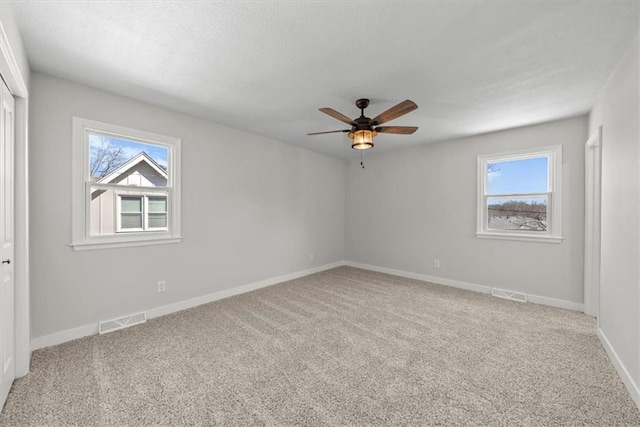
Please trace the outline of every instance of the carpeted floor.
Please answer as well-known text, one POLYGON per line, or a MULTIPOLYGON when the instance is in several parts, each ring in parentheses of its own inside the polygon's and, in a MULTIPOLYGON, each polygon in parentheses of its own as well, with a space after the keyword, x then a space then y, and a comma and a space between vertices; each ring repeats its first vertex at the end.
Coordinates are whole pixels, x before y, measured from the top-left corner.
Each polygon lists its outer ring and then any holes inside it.
POLYGON ((536 425, 640 425, 640 415, 595 335, 594 321, 581 313, 502 300, 485 295, 347 267, 342 267, 152 320, 145 324, 103 336, 94 336, 34 352, 31 374, 16 381, 0 419, 2 425, 397 425, 536 425))

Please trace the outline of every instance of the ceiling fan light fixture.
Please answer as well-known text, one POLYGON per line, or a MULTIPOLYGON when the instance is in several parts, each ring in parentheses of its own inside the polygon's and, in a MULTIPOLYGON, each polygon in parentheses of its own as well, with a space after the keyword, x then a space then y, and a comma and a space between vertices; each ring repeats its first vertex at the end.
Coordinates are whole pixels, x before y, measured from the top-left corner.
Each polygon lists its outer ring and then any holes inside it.
POLYGON ((352 148, 356 150, 365 150, 373 148, 373 139, 378 133, 375 131, 365 129, 363 130, 358 130, 353 132, 349 132, 348 137, 354 140, 353 141, 352 148))
POLYGON ((320 111, 344 123, 350 125, 350 129, 336 130, 329 131, 308 133, 307 135, 318 135, 345 132, 352 141, 352 149, 357 150, 367 150, 374 147, 373 139, 379 133, 406 135, 411 135, 419 128, 414 126, 379 126, 404 115, 418 108, 417 104, 410 100, 406 100, 386 110, 372 119, 365 116, 364 110, 368 107, 369 103, 368 99, 363 98, 356 101, 356 105, 361 111, 360 117, 352 119, 345 115, 329 107, 319 108, 320 111))

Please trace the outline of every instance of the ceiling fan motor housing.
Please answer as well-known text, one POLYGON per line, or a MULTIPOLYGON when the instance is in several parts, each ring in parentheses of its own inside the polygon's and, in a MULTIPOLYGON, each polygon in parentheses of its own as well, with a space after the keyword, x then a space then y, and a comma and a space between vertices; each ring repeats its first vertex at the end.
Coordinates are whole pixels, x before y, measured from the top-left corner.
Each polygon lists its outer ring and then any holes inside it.
POLYGON ((362 110, 367 108, 370 102, 370 100, 368 99, 362 98, 364 99, 358 99, 356 102, 356 106, 360 109, 362 110))
POLYGON ((348 137, 353 140, 352 148, 356 150, 364 150, 372 148, 374 147, 373 138, 378 134, 373 128, 373 121, 369 118, 364 116, 364 109, 367 108, 370 102, 369 99, 364 98, 356 100, 356 105, 361 111, 361 116, 355 119, 351 130, 348 134, 348 137))

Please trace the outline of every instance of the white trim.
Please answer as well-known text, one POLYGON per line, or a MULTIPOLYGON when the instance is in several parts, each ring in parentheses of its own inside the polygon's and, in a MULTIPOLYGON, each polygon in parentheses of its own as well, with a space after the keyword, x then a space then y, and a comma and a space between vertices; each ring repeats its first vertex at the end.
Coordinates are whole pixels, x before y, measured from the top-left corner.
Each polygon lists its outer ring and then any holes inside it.
POLYGON ((626 388, 639 410, 640 410, 640 389, 631 376, 602 330, 597 327, 597 335, 609 358, 614 366, 626 388))
POLYGON ((170 222, 170 215, 168 210, 169 198, 169 194, 145 194, 144 197, 145 206, 144 207, 144 227, 145 231, 150 232, 164 231, 168 231, 168 227, 167 227, 170 222), (149 209, 149 198, 164 198, 165 203, 165 209, 163 212, 157 211, 151 212, 149 209), (166 227, 151 227, 149 224, 149 220, 150 214, 164 214, 166 227))
POLYGON ((584 265, 584 288, 585 314, 599 318, 600 292, 600 268, 601 246, 601 175, 602 125, 596 130, 585 143, 585 194, 584 265))
POLYGON ((16 59, 11 48, 8 38, 1 23, 0 24, 0 64, 2 65, 1 69, 4 71, 8 70, 8 73, 4 73, 2 75, 8 87, 13 95, 23 98, 28 98, 28 89, 21 73, 16 59))
POLYGON ((600 125, 597 131, 593 132, 590 136, 586 142, 586 147, 593 148, 593 147, 597 147, 601 145, 602 139, 603 126, 601 125, 600 125))
POLYGON ((144 202, 145 196, 140 194, 136 195, 124 193, 115 192, 116 200, 116 232, 141 232, 145 230, 144 221, 144 202), (122 229, 122 196, 127 197, 140 199, 140 212, 125 212, 125 214, 139 214, 141 219, 141 228, 136 228, 122 229))
MULTIPOLYGON (((181 242, 183 238, 182 236, 173 237, 163 237, 151 236, 151 238, 142 239, 141 237, 129 241, 119 240, 115 241, 111 240, 109 241, 105 240, 98 243, 81 243, 72 245, 75 251, 80 251, 100 249, 105 249, 122 248, 143 246, 156 245, 161 245, 181 242)), ((125 235, 129 237, 130 233, 125 235)), ((162 235, 166 236, 166 234, 162 235)))
POLYGON ((31 349, 32 351, 60 344, 82 338, 88 336, 98 334, 98 323, 93 323, 66 330, 40 337, 33 338, 31 341, 31 349))
MULTIPOLYGON (((450 279, 403 271, 384 267, 380 267, 351 261, 346 261, 345 265, 358 268, 418 280, 461 289, 487 294, 491 294, 492 287, 450 279)), ((540 296, 530 294, 526 294, 529 302, 537 304, 576 311, 583 311, 583 304, 575 302, 540 296)))
MULTIPOLYGON (((333 263, 327 264, 309 269, 291 273, 260 281, 247 284, 206 295, 146 310, 147 318, 149 319, 158 317, 191 308, 226 298, 302 277, 312 274, 346 265, 344 261, 340 261, 333 263)), ((31 342, 31 349, 35 350, 60 344, 87 336, 98 334, 98 322, 78 327, 35 338, 31 342)))
POLYGON ((15 222, 15 295, 15 360, 16 378, 21 377, 29 373, 31 357, 30 341, 31 337, 30 326, 30 286, 29 263, 29 185, 28 104, 28 90, 24 77, 21 72, 1 21, 0 23, 0 68, 2 75, 10 91, 16 99, 15 116, 15 222))
POLYGON ((147 311, 149 318, 153 318, 158 317, 226 298, 277 284, 338 267, 345 265, 344 261, 338 262, 280 276, 232 288, 214 293, 175 303, 155 308, 147 311))
POLYGON ((510 240, 525 241, 545 243, 561 243, 564 238, 562 237, 554 237, 546 235, 537 236, 529 234, 525 235, 514 234, 508 233, 503 233, 482 232, 480 233, 476 233, 477 238, 490 239, 510 240))
POLYGON ((400 270, 349 261, 346 261, 346 265, 351 267, 378 272, 417 280, 443 285, 486 294, 490 294, 492 288, 487 286, 466 282, 432 276, 400 270))
POLYGON ((542 305, 558 308, 581 312, 584 312, 584 304, 576 302, 537 295, 527 294, 528 301, 532 303, 542 305))
POLYGON ((477 224, 476 237, 483 238, 561 243, 563 239, 562 234, 562 145, 492 154, 477 156, 477 224), (536 193, 512 195, 497 194, 493 195, 486 194, 487 182, 486 164, 496 162, 514 161, 546 157, 548 161, 548 186, 546 195, 547 199, 547 219, 548 231, 542 232, 516 231, 512 230, 502 231, 488 228, 487 205, 489 197, 517 196, 522 197, 540 197, 542 193, 536 193))
MULTIPOLYGON (((180 189, 181 179, 181 139, 78 117, 73 117, 73 130, 72 177, 72 236, 70 246, 77 250, 141 246, 180 242, 182 238, 181 233, 181 193, 180 189), (168 152, 167 181, 166 187, 158 187, 158 193, 167 194, 168 199, 167 232, 162 233, 151 230, 140 233, 121 233, 105 236, 92 236, 89 223, 90 209, 89 196, 91 187, 101 186, 101 184, 89 182, 88 157, 89 159, 89 143, 88 136, 95 133, 167 148, 168 152)), ((133 190, 139 193, 147 187, 121 185, 117 187, 120 191, 133 190)), ((145 157, 141 155, 139 159, 134 158, 125 164, 129 168, 145 157)))

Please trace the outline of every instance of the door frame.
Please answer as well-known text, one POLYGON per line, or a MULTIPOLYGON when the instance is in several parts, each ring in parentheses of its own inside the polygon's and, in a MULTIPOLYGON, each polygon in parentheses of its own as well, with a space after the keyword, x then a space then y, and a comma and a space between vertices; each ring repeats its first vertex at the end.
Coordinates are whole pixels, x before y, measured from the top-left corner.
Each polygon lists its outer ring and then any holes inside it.
POLYGON ((600 311, 600 280, 601 228, 601 171, 602 149, 602 137, 603 129, 600 125, 597 130, 590 136, 585 145, 585 226, 584 243, 585 247, 584 262, 584 310, 585 314, 598 318, 600 311))
POLYGON ((15 261, 15 358, 16 378, 26 375, 29 371, 31 357, 29 259, 29 211, 28 156, 28 89, 25 81, 12 50, 4 28, 0 21, 0 74, 15 99, 15 216, 15 251, 14 255, 15 261))

